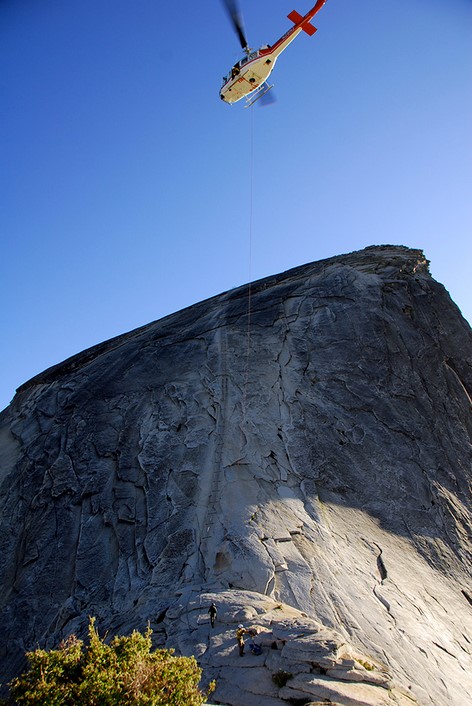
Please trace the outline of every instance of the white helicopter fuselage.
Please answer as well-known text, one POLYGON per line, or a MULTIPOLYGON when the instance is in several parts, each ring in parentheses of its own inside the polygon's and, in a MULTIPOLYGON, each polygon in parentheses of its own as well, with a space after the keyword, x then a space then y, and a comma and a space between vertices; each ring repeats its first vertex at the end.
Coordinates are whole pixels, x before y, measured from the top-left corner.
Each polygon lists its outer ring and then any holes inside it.
POLYGON ((278 55, 273 56, 261 55, 263 49, 253 52, 245 57, 233 67, 230 73, 223 79, 224 83, 220 91, 220 98, 228 103, 233 103, 248 95, 258 88, 266 81, 274 67, 278 55))
POLYGON ((288 16, 295 24, 272 46, 267 45, 255 51, 247 50, 247 55, 234 65, 228 75, 223 78, 223 84, 220 90, 220 98, 227 103, 232 104, 249 95, 259 88, 267 80, 275 65, 277 58, 286 47, 303 31, 312 36, 317 30, 310 22, 313 17, 325 4, 326 0, 318 0, 315 6, 303 17, 293 10, 288 16))

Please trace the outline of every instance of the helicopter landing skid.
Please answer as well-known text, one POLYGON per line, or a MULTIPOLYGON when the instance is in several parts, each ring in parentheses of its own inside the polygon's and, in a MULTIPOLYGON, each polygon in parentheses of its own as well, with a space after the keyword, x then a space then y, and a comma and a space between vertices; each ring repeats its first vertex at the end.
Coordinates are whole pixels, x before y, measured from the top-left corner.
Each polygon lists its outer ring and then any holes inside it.
POLYGON ((256 102, 260 99, 264 97, 274 86, 274 84, 269 84, 266 82, 264 82, 254 91, 247 97, 246 102, 245 108, 252 106, 256 102))

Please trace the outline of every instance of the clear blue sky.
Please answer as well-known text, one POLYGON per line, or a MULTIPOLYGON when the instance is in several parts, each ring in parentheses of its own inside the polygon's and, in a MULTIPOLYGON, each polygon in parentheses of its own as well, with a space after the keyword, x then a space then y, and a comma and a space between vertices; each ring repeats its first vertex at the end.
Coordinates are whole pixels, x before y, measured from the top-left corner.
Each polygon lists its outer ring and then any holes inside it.
MULTIPOLYGON (((16 387, 34 375, 85 348, 242 283, 301 264, 375 244, 391 243, 424 248, 434 276, 445 285, 467 319, 472 322, 472 0, 329 0, 314 22, 320 31, 312 38, 302 34, 282 55, 272 76, 278 101, 274 106, 251 111, 223 104, 218 97, 221 79, 239 56, 239 46, 219 1, 167 3, 155 0, 0 0, 0 227, 1 361, 0 409, 8 404, 16 387), (252 118, 254 122, 252 257, 249 265, 250 143, 252 118)), ((250 46, 272 43, 291 26, 285 16, 294 8, 303 14, 312 6, 311 0, 241 0, 250 46)))

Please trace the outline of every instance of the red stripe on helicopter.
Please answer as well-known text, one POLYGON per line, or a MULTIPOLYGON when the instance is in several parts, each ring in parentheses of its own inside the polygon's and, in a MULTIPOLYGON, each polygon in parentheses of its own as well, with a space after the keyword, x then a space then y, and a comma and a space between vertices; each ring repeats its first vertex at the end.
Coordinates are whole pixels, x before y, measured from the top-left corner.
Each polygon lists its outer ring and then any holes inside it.
MULTIPOLYGON (((311 37, 317 30, 316 26, 315 28, 308 20, 302 25, 301 29, 305 32, 311 37)), ((304 18, 295 10, 294 10, 287 16, 295 25, 303 21, 304 18)))

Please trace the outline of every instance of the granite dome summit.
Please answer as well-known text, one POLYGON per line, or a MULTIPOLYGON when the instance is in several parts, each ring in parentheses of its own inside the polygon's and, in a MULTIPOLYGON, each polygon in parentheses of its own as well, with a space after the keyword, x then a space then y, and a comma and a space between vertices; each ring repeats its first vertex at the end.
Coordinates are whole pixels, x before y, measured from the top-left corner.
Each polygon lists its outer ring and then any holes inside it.
POLYGON ((431 278, 423 252, 400 246, 376 246, 297 268, 252 284, 248 316, 248 286, 240 287, 84 351, 26 382, 0 417, 0 609, 0 645, 3 682, 20 669, 24 651, 38 644, 52 646, 68 633, 85 630, 88 614, 96 615, 101 628, 120 633, 151 624, 157 643, 197 656, 208 678, 218 679, 214 701, 233 706, 300 704, 464 706, 472 692, 471 485, 472 331, 441 284, 431 278), (238 623, 258 625, 263 655, 238 657, 234 631, 238 623), (207 611, 212 600, 218 605, 218 621, 211 631, 207 611), (291 675, 284 684, 272 681, 278 671, 291 675))

